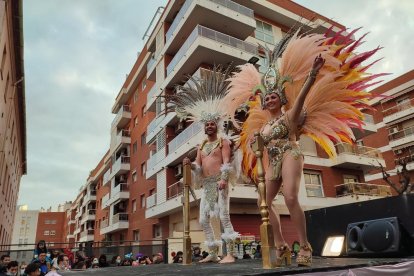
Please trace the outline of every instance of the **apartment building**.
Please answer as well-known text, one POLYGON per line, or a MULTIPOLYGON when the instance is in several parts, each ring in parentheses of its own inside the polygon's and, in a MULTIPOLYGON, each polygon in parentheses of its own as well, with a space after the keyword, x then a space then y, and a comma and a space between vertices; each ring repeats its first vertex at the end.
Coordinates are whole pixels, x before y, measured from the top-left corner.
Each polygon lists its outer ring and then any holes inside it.
POLYGON ((22 205, 17 207, 17 212, 16 210, 13 226, 13 233, 11 243, 14 245, 10 247, 11 253, 11 257, 13 260, 24 261, 30 261, 33 256, 33 246, 36 242, 36 237, 38 220, 39 210, 28 210, 28 205, 22 205))
MULTIPOLYGON (((82 240, 79 234, 91 230, 93 218, 83 216, 95 208, 94 241, 121 241, 125 240, 155 243, 160 239, 181 237, 183 227, 181 197, 182 159, 186 156, 194 157, 194 148, 205 137, 201 125, 178 121, 175 113, 165 113, 166 105, 160 96, 173 93, 175 85, 185 83, 187 74, 200 77, 215 64, 243 64, 255 57, 259 59, 258 63, 259 71, 264 72, 264 58, 257 48, 258 43, 272 47, 292 25, 312 19, 317 27, 312 31, 322 33, 332 26, 335 32, 345 27, 290 1, 260 0, 245 1, 215 0, 170 0, 116 97, 112 110, 116 115, 112 123, 110 148, 89 177, 66 216, 74 223, 74 230, 67 235, 77 241, 91 241, 89 231, 82 240), (96 191, 95 199, 84 200, 90 191, 96 191)), ((387 165, 380 151, 367 141, 377 135, 378 121, 375 114, 367 111, 363 130, 353 130, 358 141, 356 146, 337 144, 338 158, 332 160, 309 138, 301 137, 301 146, 305 156, 305 168, 300 191, 300 199, 305 209, 311 209, 366 200, 390 195, 390 189, 381 182, 370 181, 378 164, 387 165)), ((236 231, 259 238, 260 217, 257 206, 257 192, 254 185, 239 183, 230 188, 231 208, 231 218, 236 231)), ((297 238, 283 199, 283 194, 274 201, 281 213, 282 228, 289 243, 297 238)), ((192 199, 190 220, 192 243, 201 243, 204 239, 198 220, 198 207, 192 199)), ((195 193, 200 199, 200 190, 195 193)))
MULTIPOLYGON (((376 99, 372 104, 376 111, 371 111, 378 130, 377 135, 368 136, 363 139, 363 143, 368 146, 377 148, 380 150, 385 161, 385 170, 391 175, 390 180, 398 186, 400 181, 399 176, 396 174, 397 168, 400 172, 402 167, 397 164, 398 159, 404 158, 407 162, 407 169, 412 181, 414 178, 414 135, 414 69, 376 88, 373 93, 386 95, 386 97, 376 99)), ((371 174, 366 176, 366 180, 371 183, 377 183, 382 182, 382 172, 378 170, 373 170, 371 174)))
POLYGON ((10 245, 12 238, 12 229, 16 208, 21 177, 27 172, 26 163, 26 130, 25 107, 24 69, 23 60, 23 26, 22 1, 18 0, 14 1, 0 1, 0 47, 2 54, 0 66, 0 246, 0 250, 6 250, 8 246, 4 247, 2 245, 10 245))
POLYGON ((38 217, 37 223, 35 243, 37 244, 40 240, 45 240, 48 249, 57 248, 61 248, 64 241, 64 234, 65 216, 66 212, 54 212, 49 210, 45 212, 39 212, 38 217))

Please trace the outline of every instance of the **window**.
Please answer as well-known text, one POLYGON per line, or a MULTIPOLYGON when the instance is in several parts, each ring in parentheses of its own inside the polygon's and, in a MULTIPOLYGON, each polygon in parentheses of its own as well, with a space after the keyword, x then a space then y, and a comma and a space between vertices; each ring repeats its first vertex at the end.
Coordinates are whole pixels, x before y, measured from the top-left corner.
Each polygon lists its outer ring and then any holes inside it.
POLYGON ((136 171, 133 171, 132 174, 132 181, 134 184, 137 180, 137 176, 136 171))
POLYGON ((51 237, 52 236, 56 235, 56 231, 55 230, 51 230, 50 233, 51 237))
POLYGON ((132 212, 136 212, 137 207, 136 203, 137 205, 136 199, 132 200, 132 212))
POLYGON ((269 43, 274 44, 274 39, 271 25, 259 20, 256 20, 256 27, 255 34, 255 38, 263 41, 269 43))
POLYGON ((137 90, 134 94, 133 102, 136 103, 138 100, 138 92, 137 90))
POLYGON ((265 63, 265 57, 259 56, 259 62, 258 60, 257 65, 259 65, 258 71, 263 74, 265 74, 268 68, 267 67, 265 63))
POLYGON ((145 162, 141 164, 141 175, 144 176, 145 176, 146 170, 146 163, 145 162))
POLYGON ((359 182, 358 177, 357 175, 345 175, 343 176, 344 182, 343 182, 344 184, 349 183, 357 183, 359 182))
POLYGON ((144 146, 146 143, 146 132, 144 132, 141 136, 141 146, 144 146))
POLYGON ((141 110, 141 116, 144 117, 146 113, 146 105, 144 105, 141 110))
POLYGON ((43 235, 46 236, 48 236, 50 234, 49 230, 45 230, 43 235))
POLYGON ((51 221, 49 220, 45 220, 45 222, 43 223, 47 224, 51 224, 51 221))
POLYGON ((305 171, 304 174, 305 182, 305 186, 307 194, 307 196, 312 197, 324 197, 323 192, 322 185, 321 176, 319 172, 309 171, 305 171))
POLYGON ((133 153, 135 154, 137 151, 137 144, 136 140, 133 144, 133 153))
POLYGON ((145 194, 142 194, 140 197, 141 204, 141 208, 145 208, 146 204, 145 199, 145 194))
POLYGON ((161 237, 161 225, 157 224, 154 224, 153 227, 153 238, 157 238, 161 237))
POLYGON ((50 224, 56 224, 58 222, 56 220, 52 220, 51 219, 50 224))
POLYGON ((140 239, 140 231, 138 230, 133 230, 133 240, 135 241, 139 241, 140 239))
POLYGON ((142 84, 142 91, 145 89, 147 84, 146 85, 147 80, 145 79, 143 79, 142 84))
POLYGON ((134 119, 134 126, 137 126, 138 124, 138 117, 137 115, 134 119))

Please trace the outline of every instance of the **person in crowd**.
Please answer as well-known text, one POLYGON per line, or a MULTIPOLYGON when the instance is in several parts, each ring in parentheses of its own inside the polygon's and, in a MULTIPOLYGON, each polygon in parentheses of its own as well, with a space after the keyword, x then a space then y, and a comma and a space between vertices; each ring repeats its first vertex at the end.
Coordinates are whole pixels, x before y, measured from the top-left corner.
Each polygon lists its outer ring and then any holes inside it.
POLYGON ((107 258, 105 254, 101 254, 103 255, 100 255, 98 262, 99 263, 99 267, 108 267, 109 265, 107 261, 107 258))
POLYGON ((127 258, 123 260, 120 265, 123 266, 131 266, 132 264, 131 259, 127 258))
POLYGON ((4 255, 2 255, 0 261, 0 273, 5 272, 6 272, 7 268, 6 268, 8 263, 10 262, 10 256, 6 254, 4 255))
POLYGON ((27 266, 27 265, 24 261, 22 262, 21 263, 19 268, 20 274, 20 276, 26 276, 25 271, 25 270, 27 266))
POLYGON ((57 257, 56 262, 56 266, 57 270, 63 271, 70 270, 69 258, 65 254, 61 254, 57 257))
POLYGON ((35 249, 34 252, 34 259, 37 259, 40 254, 41 253, 45 253, 45 257, 47 253, 47 251, 46 242, 44 240, 40 240, 37 244, 35 249))
POLYGON ((203 256, 201 255, 201 251, 200 247, 196 246, 195 248, 194 246, 192 257, 192 262, 197 262, 201 260, 202 258, 203 260, 203 256))
POLYGON ((32 262, 38 264, 39 264, 40 269, 41 273, 40 275, 42 276, 46 275, 46 273, 50 271, 51 267, 50 261, 49 263, 47 260, 46 253, 42 252, 38 255, 38 258, 32 262))
POLYGON ((73 269, 71 270, 85 270, 87 268, 86 265, 85 261, 78 261, 75 265, 73 269))
POLYGON ((122 260, 121 256, 118 255, 118 256, 115 257, 114 255, 114 257, 115 259, 113 263, 115 266, 121 266, 122 264, 122 260))
POLYGON ((139 259, 139 264, 142 265, 148 265, 152 264, 152 263, 151 259, 147 256, 143 256, 143 257, 139 259))
POLYGON ((205 259, 208 255, 209 253, 205 251, 202 251, 202 255, 201 253, 203 259, 205 259))
POLYGON ((173 260, 173 263, 182 263, 183 261, 183 253, 182 251, 178 251, 173 260))
POLYGON ((0 276, 7 276, 11 275, 12 276, 16 276, 18 272, 19 266, 17 261, 9 261, 6 267, 6 272, 0 272, 0 276))
POLYGON ((258 246, 257 244, 256 250, 254 254, 254 259, 258 259, 262 258, 261 247, 260 243, 258 246))
POLYGON ((163 263, 163 254, 161 253, 157 253, 152 256, 152 260, 153 264, 158 264, 163 263))
POLYGON ((72 251, 71 251, 69 247, 68 247, 64 249, 64 253, 69 259, 69 266, 71 266, 74 262, 74 255, 72 251))
POLYGON ((92 264, 91 268, 99 268, 99 262, 98 258, 93 258, 92 264))
POLYGON ((26 276, 39 276, 41 275, 40 266, 38 263, 30 263, 32 264, 28 264, 24 272, 26 276))

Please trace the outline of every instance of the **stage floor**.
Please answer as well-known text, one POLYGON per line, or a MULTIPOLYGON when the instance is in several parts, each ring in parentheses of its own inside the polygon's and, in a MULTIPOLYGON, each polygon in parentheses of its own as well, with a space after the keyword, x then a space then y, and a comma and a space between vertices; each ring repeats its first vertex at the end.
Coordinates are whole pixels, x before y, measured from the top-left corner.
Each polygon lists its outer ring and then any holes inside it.
POLYGON ((385 265, 392 265, 409 262, 414 264, 414 257, 400 258, 327 258, 315 257, 312 268, 292 266, 273 269, 262 269, 262 263, 260 259, 250 260, 237 260, 236 263, 224 265, 210 263, 208 264, 194 264, 186 266, 179 264, 167 264, 151 265, 135 267, 113 267, 94 269, 90 269, 83 271, 71 271, 60 274, 64 275, 96 275, 103 276, 126 275, 195 275, 199 276, 206 275, 212 276, 215 275, 297 275, 310 273, 316 275, 320 274, 327 275, 339 275, 342 271, 352 269, 385 265), (325 272, 333 272, 328 274, 325 272))

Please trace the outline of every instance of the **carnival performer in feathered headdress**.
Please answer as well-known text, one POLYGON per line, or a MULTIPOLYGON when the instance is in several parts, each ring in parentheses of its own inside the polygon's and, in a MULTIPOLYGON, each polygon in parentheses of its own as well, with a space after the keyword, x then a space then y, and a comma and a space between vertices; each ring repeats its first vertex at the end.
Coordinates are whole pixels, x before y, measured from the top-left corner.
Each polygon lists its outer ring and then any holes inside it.
POLYGON ((229 92, 223 101, 235 126, 241 127, 235 118, 236 110, 243 104, 248 104, 248 118, 243 122, 240 140, 240 147, 243 151, 242 170, 254 180, 256 176, 255 157, 250 148, 254 133, 259 131, 267 150, 264 161, 268 166, 266 172, 267 203, 270 211, 270 221, 273 226, 278 265, 291 264, 291 254, 290 249, 282 235, 279 218, 272 203, 283 184, 283 194, 293 222, 298 231, 301 248, 296 261, 298 265, 310 266, 312 262, 312 249, 307 239, 305 218, 304 213, 298 201, 298 193, 304 162, 298 141, 301 134, 309 136, 321 146, 332 159, 336 154, 334 143, 342 142, 353 143, 354 137, 351 128, 361 127, 363 117, 360 108, 369 108, 368 101, 372 95, 364 90, 371 84, 367 82, 383 74, 371 75, 366 72, 370 65, 363 67, 361 63, 373 55, 379 48, 360 54, 354 52, 361 40, 352 40, 353 32, 346 36, 337 34, 330 38, 325 35, 317 34, 299 35, 299 31, 287 34, 273 50, 262 48, 266 55, 268 69, 263 78, 251 63, 239 67, 240 71, 231 77, 229 92))
MULTIPOLYGON (((215 67, 213 71, 206 71, 204 76, 200 79, 196 79, 191 76, 185 86, 178 87, 176 94, 167 97, 167 101, 175 105, 175 109, 179 117, 183 119, 188 119, 197 124, 200 123, 204 124, 204 131, 207 136, 205 140, 201 142, 197 150, 197 155, 195 160, 192 164, 192 169, 196 175, 195 180, 201 184, 203 190, 200 205, 200 210, 199 221, 204 231, 206 238, 205 243, 209 250, 209 255, 199 262, 211 262, 230 263, 236 261, 233 255, 234 247, 234 241, 240 234, 235 232, 231 223, 229 213, 229 196, 228 198, 230 176, 233 170, 231 163, 231 142, 227 139, 220 137, 219 133, 224 123, 225 107, 221 101, 227 92, 230 68, 223 70, 219 67, 215 67), (214 233, 210 221, 210 217, 219 217, 224 230, 221 238, 226 241, 227 251, 227 255, 220 261, 217 255, 221 240, 215 240, 214 233)), ((189 157, 183 160, 184 165, 191 163, 189 157)))

